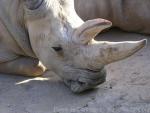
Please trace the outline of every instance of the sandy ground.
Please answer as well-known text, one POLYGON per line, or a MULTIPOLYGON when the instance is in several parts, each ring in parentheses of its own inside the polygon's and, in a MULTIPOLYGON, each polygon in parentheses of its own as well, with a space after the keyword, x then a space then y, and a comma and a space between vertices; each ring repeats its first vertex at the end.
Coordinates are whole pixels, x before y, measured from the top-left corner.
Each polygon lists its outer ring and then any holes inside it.
MULTIPOLYGON (((150 38, 148 44, 144 49, 127 59, 107 66, 107 81, 103 84, 91 91, 85 92, 81 94, 73 94, 58 78, 49 76, 44 78, 32 78, 0 74, 0 113, 150 113, 150 53, 150 38)), ((150 36, 146 36, 137 34, 129 33, 125 33, 117 30, 113 30, 108 33, 103 33, 105 34, 100 35, 99 39, 106 40, 111 40, 115 41, 124 40, 136 40, 150 37, 150 36)))

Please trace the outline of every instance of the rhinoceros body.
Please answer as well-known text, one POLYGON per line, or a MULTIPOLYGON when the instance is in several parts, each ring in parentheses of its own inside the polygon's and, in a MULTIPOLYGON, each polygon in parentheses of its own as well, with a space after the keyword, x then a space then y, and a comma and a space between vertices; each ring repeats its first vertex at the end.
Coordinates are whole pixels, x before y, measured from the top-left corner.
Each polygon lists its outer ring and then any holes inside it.
POLYGON ((15 59, 20 55, 27 56, 35 57, 35 56, 32 50, 28 36, 27 31, 25 31, 25 26, 23 16, 23 9, 19 1, 20 0, 13 0, 15 1, 9 0, 0 0, 0 63, 8 61, 15 59))
POLYGON ((101 18, 107 19, 113 22, 113 26, 118 27, 124 30, 129 31, 144 33, 146 33, 150 34, 150 12, 149 14, 150 8, 150 1, 148 0, 75 0, 75 4, 77 13, 85 20, 89 19, 98 18, 98 17, 101 18))
POLYGON ((30 76, 38 76, 42 75, 45 71, 51 69, 62 78, 66 85, 70 87, 72 91, 76 92, 80 92, 93 87, 104 82, 106 74, 104 70, 104 66, 108 64, 116 61, 121 60, 133 54, 144 46, 146 42, 146 40, 126 42, 106 42, 102 41, 98 42, 93 39, 102 30, 111 26, 111 22, 103 19, 95 19, 84 22, 76 13, 74 9, 74 2, 70 0, 0 0, 0 72, 30 76))

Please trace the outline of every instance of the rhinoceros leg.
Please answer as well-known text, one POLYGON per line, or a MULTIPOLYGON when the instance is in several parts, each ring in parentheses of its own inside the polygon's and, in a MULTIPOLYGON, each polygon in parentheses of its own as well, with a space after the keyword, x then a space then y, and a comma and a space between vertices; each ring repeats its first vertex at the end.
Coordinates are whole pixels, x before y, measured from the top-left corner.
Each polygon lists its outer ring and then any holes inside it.
POLYGON ((13 74, 28 76, 38 76, 42 75, 45 71, 45 67, 39 62, 39 60, 33 58, 27 57, 20 57, 16 59, 8 62, 2 63, 0 65, 0 73, 13 74))

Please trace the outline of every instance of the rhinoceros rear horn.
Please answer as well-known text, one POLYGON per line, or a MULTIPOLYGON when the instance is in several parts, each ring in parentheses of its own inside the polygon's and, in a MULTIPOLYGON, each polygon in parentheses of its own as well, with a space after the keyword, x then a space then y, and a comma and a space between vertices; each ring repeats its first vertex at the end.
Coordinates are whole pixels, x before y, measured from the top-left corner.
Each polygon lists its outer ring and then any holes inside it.
POLYGON ((80 43, 85 44, 87 43, 94 38, 95 38, 95 36, 103 30, 107 28, 111 27, 112 23, 110 21, 103 19, 98 18, 98 19, 89 20, 87 21, 82 25, 78 28, 77 29, 75 32, 75 40, 80 43))
POLYGON ((27 8, 31 10, 35 10, 36 9, 42 4, 43 0, 24 0, 24 2, 27 8))

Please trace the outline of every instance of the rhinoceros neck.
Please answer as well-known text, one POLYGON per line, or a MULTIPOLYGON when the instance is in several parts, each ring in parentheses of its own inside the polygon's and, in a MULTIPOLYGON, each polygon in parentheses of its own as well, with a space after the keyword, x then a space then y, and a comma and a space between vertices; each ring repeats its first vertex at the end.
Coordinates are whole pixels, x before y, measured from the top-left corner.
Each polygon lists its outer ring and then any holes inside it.
POLYGON ((14 42, 11 43, 16 43, 16 44, 18 48, 17 50, 13 50, 19 54, 25 55, 33 57, 35 56, 31 48, 27 33, 26 32, 24 28, 23 17, 23 11, 20 0, 0 0, 0 20, 2 24, 3 22, 3 26, 5 26, 6 31, 9 35, 12 41, 12 38, 14 42), (21 51, 18 51, 19 50, 21 51))

